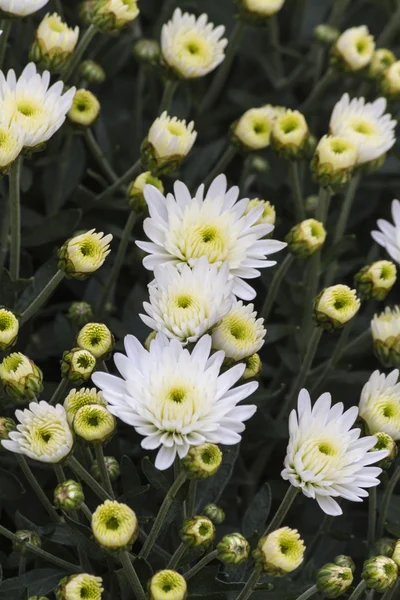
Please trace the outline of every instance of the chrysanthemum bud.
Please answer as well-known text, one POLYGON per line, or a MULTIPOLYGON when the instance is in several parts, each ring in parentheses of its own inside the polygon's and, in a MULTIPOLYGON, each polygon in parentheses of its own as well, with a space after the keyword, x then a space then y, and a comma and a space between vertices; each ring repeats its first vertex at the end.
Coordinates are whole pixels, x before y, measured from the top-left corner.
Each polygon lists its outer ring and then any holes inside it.
POLYGON ((380 79, 383 74, 389 66, 390 67, 397 60, 393 52, 387 49, 379 49, 374 52, 369 68, 368 75, 373 79, 380 79))
POLYGON ((360 26, 351 28, 342 33, 338 39, 333 50, 332 57, 333 64, 338 68, 347 71, 356 72, 368 66, 372 59, 375 48, 375 42, 373 36, 369 34, 369 29, 365 26, 360 26))
POLYGON ((96 365, 96 359, 89 351, 79 348, 73 348, 72 350, 64 352, 62 360, 60 361, 61 365, 61 372, 63 377, 65 377, 75 385, 80 385, 89 379, 96 365))
POLYGON ((83 302, 73 302, 70 306, 67 313, 67 317, 73 322, 77 325, 81 326, 87 324, 93 317, 93 313, 92 308, 89 303, 83 302))
POLYGON ((148 350, 150 349, 150 345, 151 343, 155 338, 158 332, 154 331, 149 334, 144 343, 145 348, 148 350))
POLYGON ((103 591, 102 578, 86 573, 82 573, 63 578, 59 584, 55 591, 56 600, 80 600, 83 598, 86 600, 101 600, 103 591))
POLYGON ((388 469, 391 465, 395 459, 398 453, 398 449, 396 443, 391 436, 386 433, 382 432, 374 433, 374 435, 377 439, 377 442, 370 452, 383 450, 387 450, 388 455, 380 461, 375 464, 383 469, 388 469))
POLYGON ((21 553, 21 554, 25 554, 28 550, 26 546, 28 543, 36 547, 40 548, 42 544, 40 536, 36 532, 29 530, 19 530, 14 533, 18 538, 18 540, 13 541, 13 549, 21 553))
POLYGON ((54 492, 54 503, 56 507, 66 511, 71 511, 78 510, 84 501, 85 498, 82 486, 79 482, 70 479, 58 484, 54 492))
POLYGON ((313 176, 315 180, 325 187, 342 185, 349 181, 356 165, 358 153, 355 145, 349 140, 343 137, 338 136, 324 135, 318 144, 312 162, 313 176))
POLYGON ((222 462, 222 453, 217 445, 210 443, 206 443, 198 446, 192 446, 186 456, 182 461, 186 473, 189 478, 196 479, 205 479, 214 475, 218 470, 222 462))
POLYGON ((257 377, 260 373, 262 369, 262 362, 260 357, 258 353, 256 353, 246 358, 245 362, 246 364, 246 368, 242 376, 242 379, 245 380, 251 379, 257 377))
POLYGON ((318 590, 322 592, 326 598, 337 598, 345 593, 352 583, 353 579, 353 574, 351 569, 347 567, 339 566, 333 563, 328 563, 318 570, 316 583, 318 590))
POLYGON ((76 435, 83 440, 89 443, 96 444, 102 444, 109 440, 115 432, 116 424, 116 419, 104 406, 93 404, 89 404, 83 406, 77 411, 73 421, 73 428, 76 435))
POLYGON ((354 573, 354 572, 356 568, 355 564, 351 557, 346 555, 339 555, 335 557, 333 561, 336 565, 348 568, 354 573))
POLYGON ((145 215, 148 211, 147 201, 145 201, 143 192, 146 185, 151 185, 157 188, 162 194, 164 191, 164 187, 162 181, 158 178, 152 175, 150 171, 147 171, 142 173, 133 181, 129 185, 127 194, 128 204, 133 211, 139 215, 145 215))
POLYGON ((268 171, 270 167, 268 162, 264 157, 257 154, 253 154, 250 159, 250 165, 251 170, 257 173, 264 173, 268 171))
POLYGON ((98 1, 86 6, 85 18, 90 22, 103 31, 118 31, 134 20, 139 15, 139 9, 137 4, 137 0, 96 0, 98 1))
POLYGON ((260 150, 269 146, 273 125, 278 115, 279 109, 269 105, 258 108, 248 109, 232 126, 231 131, 233 143, 239 146, 239 150, 248 151, 260 150))
POLYGON ((11 418, 4 417, 0 417, 0 440, 5 440, 9 439, 9 434, 11 431, 15 431, 16 427, 15 421, 11 418))
POLYGON ((394 542, 391 556, 392 560, 396 563, 399 568, 400 566, 400 539, 399 539, 394 542))
POLYGON ((75 93, 71 108, 67 114, 68 119, 75 125, 83 128, 91 126, 96 120, 100 112, 100 103, 93 93, 86 89, 78 89, 75 93))
POLYGON ((364 267, 355 275, 355 285, 359 297, 363 300, 368 300, 372 299, 379 300, 384 300, 396 282, 397 276, 397 269, 393 262, 385 260, 381 260, 364 267))
POLYGON ((93 514, 91 526, 94 537, 99 544, 106 549, 110 550, 129 549, 136 539, 138 534, 138 522, 135 513, 125 504, 120 503, 116 501, 106 500, 103 504, 99 505, 93 514))
POLYGON ((0 308, 0 351, 4 351, 8 349, 14 345, 17 339, 18 334, 19 330, 19 324, 18 320, 12 312, 4 308, 0 308))
POLYGON ((207 517, 216 525, 222 524, 225 519, 225 512, 218 506, 215 504, 211 503, 209 504, 208 504, 204 507, 203 514, 207 517))
POLYGON ((262 200, 257 198, 253 198, 255 199, 250 200, 244 214, 248 214, 252 209, 259 206, 263 206, 263 212, 259 219, 254 223, 255 225, 262 224, 268 224, 275 225, 276 218, 276 214, 275 207, 268 201, 262 200))
POLYGON ((230 310, 220 322, 212 331, 212 344, 214 349, 223 350, 227 359, 232 359, 238 361, 253 355, 261 349, 263 345, 266 332, 264 328, 264 319, 258 317, 253 304, 244 305, 242 301, 237 301, 230 310))
POLYGON ((268 23, 271 17, 281 9, 285 0, 234 0, 238 8, 238 15, 241 20, 252 25, 258 25, 262 26, 268 23))
POLYGON ((225 535, 217 545, 218 557, 225 565, 237 565, 247 560, 250 552, 250 545, 243 535, 239 533, 233 533, 231 534, 225 535))
POLYGON ((37 29, 35 41, 33 43, 30 50, 30 59, 39 64, 41 69, 47 69, 53 72, 59 72, 69 59, 75 48, 78 41, 79 33, 79 27, 71 28, 65 23, 57 13, 47 13, 37 29))
POLYGON ((313 33, 315 39, 323 44, 329 46, 336 42, 340 35, 340 31, 336 28, 326 23, 321 23, 314 28, 313 33))
POLYGON ((82 388, 78 390, 72 389, 66 397, 63 405, 67 416, 68 422, 71 426, 77 412, 81 407, 92 404, 102 405, 106 408, 107 404, 102 393, 95 388, 82 388))
POLYGON ((272 145, 274 149, 283 159, 294 160, 298 160, 304 157, 308 150, 307 145, 309 135, 309 131, 307 123, 303 115, 298 111, 286 110, 283 114, 276 119, 272 132, 272 145))
POLYGON ((115 341, 113 335, 107 326, 101 323, 87 323, 80 331, 77 337, 76 342, 77 346, 88 351, 98 360, 105 360, 113 350, 115 341))
POLYGON ((313 317, 316 325, 324 329, 329 330, 341 328, 356 315, 360 307, 360 301, 357 297, 356 292, 345 285, 339 284, 325 289, 314 299, 314 312, 313 317))
MULTIPOLYGON (((120 467, 118 461, 114 457, 110 456, 104 456, 104 461, 106 470, 108 474, 110 481, 116 481, 120 475, 120 467)), ((94 460, 91 466, 91 474, 96 480, 101 481, 101 476, 99 466, 97 460, 94 460)))
POLYGON ((89 274, 98 270, 103 264, 107 256, 110 252, 109 245, 113 237, 111 234, 105 235, 102 233, 96 233, 94 229, 85 233, 78 235, 66 241, 64 245, 58 250, 58 256, 59 260, 58 267, 69 277, 79 279, 85 279, 89 274))
POLYGON ((382 593, 393 586, 397 579, 398 575, 398 567, 395 561, 388 557, 384 556, 378 556, 367 559, 364 563, 362 574, 362 576, 368 588, 376 590, 382 593))
POLYGON ((272 532, 266 536, 260 538, 256 549, 253 554, 257 563, 261 565, 264 571, 270 575, 275 576, 282 576, 293 571, 298 568, 303 561, 305 549, 304 543, 297 530, 284 527, 272 532))
POLYGON ((374 548, 374 553, 377 555, 381 555, 386 556, 393 559, 398 565, 398 561, 392 556, 395 550, 396 540, 387 537, 383 537, 376 541, 374 548))
POLYGON ((314 219, 307 219, 296 225, 290 230, 285 239, 288 245, 289 252, 299 257, 309 257, 322 248, 326 238, 326 231, 322 223, 314 219))
POLYGON ((150 64, 154 64, 158 63, 161 55, 161 50, 159 42, 156 40, 143 38, 136 41, 133 46, 132 51, 136 58, 142 62, 150 64))
POLYGON ((392 309, 388 307, 380 314, 375 314, 371 322, 371 328, 375 354, 384 367, 396 367, 400 366, 400 309, 398 305, 392 309))
POLYGON ((187 593, 187 585, 184 577, 177 572, 172 570, 162 570, 154 574, 148 584, 150 600, 185 600, 187 593))
POLYGON ((194 516, 184 522, 183 526, 180 532, 180 536, 183 542, 188 546, 192 547, 207 546, 211 544, 215 536, 215 529, 214 525, 210 519, 204 516, 194 516))
POLYGON ((398 100, 400 97, 400 61, 396 61, 385 70, 381 82, 380 87, 382 94, 389 98, 393 100, 398 100))
POLYGON ((21 353, 12 353, 3 359, 0 365, 0 380, 4 389, 9 396, 18 402, 25 402, 35 399, 39 393, 43 390, 43 373, 30 359, 21 353))
POLYGON ((104 82, 106 78, 106 74, 103 68, 96 62, 90 59, 86 59, 79 66, 79 73, 82 78, 86 79, 88 83, 100 84, 104 82))

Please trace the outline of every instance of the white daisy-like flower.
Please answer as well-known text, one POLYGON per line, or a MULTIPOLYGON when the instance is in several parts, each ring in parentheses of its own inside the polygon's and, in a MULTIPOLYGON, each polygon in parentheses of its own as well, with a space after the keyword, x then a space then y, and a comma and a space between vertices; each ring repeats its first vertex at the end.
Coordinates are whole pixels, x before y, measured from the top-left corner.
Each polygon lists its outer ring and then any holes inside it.
POLYGON ((340 136, 348 139, 356 146, 358 154, 357 164, 361 164, 375 160, 385 154, 395 143, 395 128, 398 122, 391 119, 391 114, 384 114, 387 106, 386 98, 379 98, 372 103, 366 103, 364 98, 355 98, 351 100, 346 92, 335 106, 330 121, 330 131, 335 136, 340 136))
POLYGON ((370 35, 368 29, 365 25, 362 26, 350 28, 343 32, 337 40, 335 49, 347 66, 352 71, 357 71, 366 67, 371 61, 373 57, 375 49, 375 44, 374 37, 370 35))
POLYGON ((24 17, 38 11, 39 10, 48 3, 49 0, 0 0, 0 11, 3 11, 12 15, 24 17))
POLYGON ((298 399, 298 409, 291 412, 289 419, 289 431, 290 437, 282 477, 301 490, 304 495, 317 501, 322 510, 327 514, 335 516, 342 514, 342 510, 333 497, 342 497, 351 501, 360 502, 369 495, 363 488, 378 486, 381 468, 368 466, 387 456, 387 451, 368 452, 375 446, 377 441, 374 436, 360 437, 361 429, 351 429, 358 416, 358 407, 352 407, 343 413, 343 403, 338 403, 331 407, 331 394, 323 393, 312 408, 308 390, 302 389, 298 399))
POLYGON ((213 330, 212 335, 212 344, 214 349, 223 350, 227 358, 237 361, 241 360, 254 354, 263 346, 266 333, 264 326, 264 318, 257 319, 257 314, 254 310, 254 304, 244 305, 242 301, 237 301, 226 316, 222 320, 213 330))
POLYGON ((144 266, 151 271, 155 266, 166 263, 178 264, 183 263, 193 264, 194 260, 206 255, 210 264, 220 265, 225 261, 229 263, 230 274, 234 279, 234 295, 245 300, 252 300, 255 296, 255 290, 243 280, 259 277, 260 273, 259 268, 274 266, 277 262, 266 260, 266 256, 277 252, 287 245, 283 242, 269 239, 265 240, 260 239, 273 231, 274 226, 270 224, 256 224, 263 212, 263 206, 256 206, 245 215, 249 200, 245 199, 238 201, 239 187, 233 187, 227 190, 227 181, 225 175, 220 175, 213 181, 204 199, 204 185, 200 186, 194 198, 182 182, 174 182, 174 195, 168 194, 166 198, 154 187, 146 185, 144 193, 149 209, 150 217, 144 221, 143 229, 152 242, 137 242, 138 246, 149 254, 143 261, 144 266))
POLYGON ((170 117, 165 110, 153 123, 150 128, 147 138, 155 153, 158 158, 164 159, 178 156, 183 157, 189 153, 197 137, 197 133, 194 129, 194 121, 187 124, 185 120, 180 120, 176 117, 170 117))
POLYGON ((377 370, 373 372, 369 380, 362 389, 359 406, 359 412, 360 416, 367 424, 370 433, 374 434, 382 432, 387 434, 396 441, 400 441, 400 395, 399 370, 395 369, 388 375, 381 373, 377 370))
POLYGON ((39 402, 31 402, 28 409, 15 411, 15 415, 19 422, 15 431, 9 432, 9 439, 1 442, 4 448, 12 452, 23 454, 34 460, 47 463, 58 463, 71 452, 73 445, 73 437, 64 408, 61 404, 53 406, 43 400, 39 402))
POLYGON ((192 266, 167 264, 156 267, 154 271, 155 278, 149 286, 150 303, 144 302, 143 306, 148 315, 139 315, 142 319, 151 329, 164 332, 170 338, 176 338, 183 342, 195 342, 228 313, 235 299, 232 291, 233 287, 233 280, 229 280, 229 265, 225 262, 220 269, 215 265, 210 265, 206 257, 202 257, 192 266))
POLYGON ((182 78, 195 78, 204 76, 215 69, 225 58, 224 50, 228 42, 225 38, 221 39, 225 31, 225 27, 221 25, 215 28, 213 23, 208 22, 208 16, 204 13, 198 18, 191 14, 182 12, 180 8, 176 8, 170 21, 163 25, 161 36, 161 48, 164 61, 182 78))
POLYGON ((370 233, 375 242, 384 247, 390 256, 400 265, 400 201, 395 199, 391 205, 391 211, 394 224, 391 223, 384 219, 379 219, 377 222, 380 232, 375 230, 370 233))
POLYGON ((36 35, 42 52, 47 53, 55 52, 56 53, 64 53, 69 54, 73 52, 77 43, 79 35, 79 27, 71 28, 65 23, 57 13, 47 13, 46 15, 38 27, 36 35))
POLYGON ((142 447, 149 450, 160 448, 155 463, 156 467, 161 470, 168 468, 174 460, 177 453, 181 459, 186 456, 191 446, 197 446, 206 442, 231 445, 238 443, 245 428, 243 422, 249 419, 257 409, 254 405, 236 406, 254 392, 259 385, 254 381, 232 389, 244 372, 245 364, 238 364, 221 375, 220 370, 225 356, 223 352, 217 352, 210 356, 211 346, 211 336, 205 335, 198 341, 191 353, 177 340, 170 340, 162 333, 158 333, 147 352, 135 337, 128 335, 125 339, 125 348, 127 355, 116 354, 114 360, 122 378, 104 373, 97 372, 91 377, 103 394, 109 405, 109 411, 126 423, 135 427, 136 431, 143 436, 142 447))
POLYGON ((4 122, 13 123, 19 128, 23 135, 25 147, 32 148, 49 140, 65 121, 65 117, 72 104, 76 88, 72 87, 63 95, 63 82, 59 81, 50 87, 50 73, 46 70, 40 75, 37 71, 34 63, 28 63, 18 80, 13 69, 9 70, 6 78, 0 70, 0 113, 4 122))
POLYGON ((0 171, 3 172, 7 171, 12 164, 19 155, 23 148, 24 140, 24 134, 22 130, 13 123, 0 123, 0 171))
POLYGON ((400 335, 400 306, 394 306, 394 308, 386 307, 384 311, 379 314, 375 314, 371 322, 371 330, 374 341, 378 341, 385 342, 391 338, 396 340, 400 335))

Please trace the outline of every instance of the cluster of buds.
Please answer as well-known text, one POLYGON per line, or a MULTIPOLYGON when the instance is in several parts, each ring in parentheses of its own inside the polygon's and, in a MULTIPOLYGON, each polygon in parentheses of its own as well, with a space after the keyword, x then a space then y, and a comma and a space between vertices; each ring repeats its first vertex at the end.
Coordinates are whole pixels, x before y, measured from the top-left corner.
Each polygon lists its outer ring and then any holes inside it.
POLYGON ((326 231, 322 223, 314 219, 307 219, 296 225, 290 230, 285 239, 288 245, 288 249, 294 256, 305 258, 310 256, 322 248, 326 238, 326 231))
POLYGON ((333 329, 340 329, 356 315, 360 307, 360 301, 357 296, 356 291, 351 289, 345 285, 339 284, 327 288, 321 291, 314 301, 314 307, 313 318, 317 326, 329 331, 333 329))
POLYGON ((363 568, 362 577, 366 584, 367 588, 375 590, 382 593, 391 588, 397 580, 398 576, 398 566, 394 560, 386 556, 376 556, 365 560, 363 568))
POLYGON ((69 121, 75 126, 81 128, 86 128, 92 126, 98 117, 100 112, 100 104, 96 96, 88 90, 83 88, 76 90, 71 107, 67 114, 69 121))
POLYGON ((192 446, 186 456, 182 461, 187 477, 193 479, 205 479, 215 475, 222 463, 222 453, 217 445, 210 443, 206 443, 198 446, 192 446))
POLYGON ((147 213, 148 209, 147 203, 144 197, 144 187, 147 185, 152 185, 162 193, 164 192, 164 187, 162 181, 158 178, 152 175, 150 171, 142 172, 134 181, 132 181, 128 187, 127 196, 127 201, 130 208, 137 214, 141 216, 145 215, 147 213))
POLYGON ((57 13, 51 14, 48 13, 44 18, 37 29, 36 36, 30 50, 30 59, 37 63, 41 69, 47 69, 53 72, 60 72, 66 65, 75 49, 79 35, 79 27, 69 28, 68 26, 57 13))
POLYGON ((385 260, 380 260, 364 267, 355 275, 354 282, 359 297, 363 300, 368 300, 372 299, 379 300, 384 300, 392 289, 397 279, 397 269, 393 262, 385 260))
POLYGON ((74 511, 79 509, 84 501, 85 498, 82 486, 79 482, 72 480, 67 480, 57 485, 54 492, 54 503, 56 507, 66 511, 74 511))
POLYGON ((80 16, 84 23, 88 24, 92 24, 103 31, 112 32, 116 32, 122 29, 135 19, 139 13, 139 9, 137 5, 137 0, 86 0, 82 5, 80 11, 80 16))
POLYGON ((274 576, 283 576, 297 569, 303 561, 304 557, 305 549, 304 543, 297 530, 284 527, 272 532, 266 536, 261 537, 253 554, 255 560, 262 568, 265 573, 274 576))
POLYGON ((35 363, 26 356, 21 353, 12 353, 3 359, 0 365, 0 381, 5 391, 11 398, 17 402, 27 402, 36 398, 39 393, 43 390, 43 373, 35 364, 35 363))

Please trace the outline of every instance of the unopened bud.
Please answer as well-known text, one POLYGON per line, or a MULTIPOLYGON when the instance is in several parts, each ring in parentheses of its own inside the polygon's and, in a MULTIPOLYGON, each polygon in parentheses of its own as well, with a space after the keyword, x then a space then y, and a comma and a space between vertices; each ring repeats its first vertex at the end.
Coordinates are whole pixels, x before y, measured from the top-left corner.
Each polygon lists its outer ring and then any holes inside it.
POLYGON ((215 526, 209 518, 202 516, 195 516, 186 520, 180 532, 180 536, 184 544, 191 547, 207 546, 211 544, 215 536, 215 526))
POLYGON ((70 511, 78 510, 81 506, 85 499, 85 498, 82 486, 79 482, 72 480, 66 480, 55 487, 54 496, 54 502, 55 506, 63 510, 70 511))
POLYGON ((397 277, 397 269, 393 262, 385 260, 381 260, 364 267, 356 274, 354 280, 358 295, 363 300, 368 300, 372 299, 379 300, 384 300, 395 284, 397 277))
POLYGON ((11 418, 4 417, 0 417, 0 440, 5 440, 9 439, 9 434, 10 432, 15 430, 16 426, 15 421, 11 418))
POLYGON ((188 478, 197 479, 205 479, 214 475, 220 467, 222 462, 222 453, 217 445, 210 443, 205 443, 198 446, 192 446, 186 456, 182 461, 186 473, 188 478))
POLYGON ((324 135, 316 147, 312 163, 312 169, 314 180, 324 187, 333 186, 339 186, 343 185, 349 181, 356 165, 358 153, 355 145, 346 138, 338 136, 324 135))
POLYGON ((21 353, 12 353, 5 357, 0 365, 0 380, 5 391, 11 398, 17 402, 27 402, 36 398, 39 393, 43 390, 43 372, 35 365, 33 361, 21 353))
POLYGON ((99 84, 104 82, 106 78, 106 75, 104 70, 99 64, 92 60, 88 59, 80 63, 79 69, 79 73, 81 77, 85 79, 90 83, 97 83, 99 84))
POLYGON ((239 533, 233 533, 224 536, 221 541, 217 544, 218 558, 226 565, 237 565, 247 560, 250 552, 250 545, 244 536, 239 533))
POLYGON ((29 548, 27 548, 27 544, 30 544, 36 547, 40 548, 42 544, 41 543, 41 539, 39 535, 35 532, 30 530, 20 530, 15 533, 16 537, 17 535, 18 540, 13 541, 13 549, 23 554, 29 551, 29 548))
POLYGON ((83 406, 77 411, 73 421, 73 428, 76 435, 83 440, 92 444, 102 444, 108 441, 114 434, 116 427, 116 418, 110 413, 106 407, 96 404, 88 404, 83 406))
POLYGON ((84 279, 90 274, 98 270, 103 264, 110 251, 109 246, 113 236, 111 234, 105 235, 102 232, 98 233, 93 229, 67 240, 57 253, 59 259, 58 268, 63 271, 68 278, 84 279))
POLYGON ((380 79, 384 73, 392 64, 396 62, 396 58, 393 52, 387 49, 377 49, 374 53, 370 64, 368 74, 370 78, 375 79, 380 79))
POLYGON ((152 64, 156 64, 159 62, 161 54, 161 50, 159 42, 156 40, 143 38, 136 41, 133 46, 132 50, 135 57, 140 61, 144 63, 152 64))
POLYGON ((393 308, 387 307, 381 314, 375 314, 371 322, 371 328, 374 345, 374 352, 384 367, 400 367, 400 309, 398 305, 393 308))
POLYGON ((75 125, 84 128, 92 126, 98 117, 101 108, 98 100, 93 93, 86 89, 78 89, 75 93, 71 107, 67 114, 68 119, 75 125))
POLYGON ((396 540, 387 537, 383 537, 376 541, 374 548, 374 553, 377 555, 381 555, 386 556, 393 559, 398 564, 397 560, 393 557, 394 549, 395 551, 396 540))
POLYGON ((187 585, 184 577, 176 571, 170 570, 161 570, 154 574, 148 584, 149 596, 150 600, 185 600, 187 593, 187 585))
POLYGON ((275 576, 283 576, 297 569, 303 561, 304 557, 305 549, 304 543, 297 530, 287 527, 283 527, 272 532, 266 536, 261 537, 253 554, 257 563, 261 565, 264 571, 270 575, 275 576))
POLYGON ((353 574, 356 568, 355 564, 351 557, 347 555, 339 555, 335 557, 333 562, 337 565, 340 566, 350 568, 353 574))
POLYGON ((211 503, 207 505, 206 505, 203 511, 203 514, 207 517, 216 525, 222 524, 225 519, 225 514, 223 510, 218 506, 215 504, 211 503))
POLYGON ((394 560, 385 556, 378 556, 367 559, 364 563, 362 574, 362 576, 367 586, 367 588, 376 590, 382 593, 391 588, 397 580, 398 574, 398 566, 394 560))
POLYGON ((345 593, 353 582, 353 573, 351 569, 347 567, 337 565, 333 563, 328 563, 318 570, 316 583, 318 590, 322 592, 328 599, 337 598, 345 593))
POLYGON ((79 332, 76 341, 77 346, 88 351, 98 360, 105 360, 108 358, 114 347, 115 340, 113 335, 107 326, 102 323, 86 323, 79 332))
POLYGON ((303 115, 299 111, 287 110, 277 118, 273 126, 271 139, 273 148, 281 158, 289 160, 299 160, 305 157, 308 151, 307 143, 310 134, 307 123, 303 115))
POLYGON ((336 28, 326 23, 321 23, 314 28, 313 33, 315 39, 323 44, 329 46, 336 42, 340 35, 340 31, 336 28))
POLYGON ((61 372, 63 377, 65 377, 75 385, 80 385, 90 378, 96 365, 96 359, 89 351, 79 348, 73 348, 72 350, 64 352, 62 360, 60 361, 61 365, 61 372))
POLYGON ((133 181, 129 185, 127 194, 128 204, 134 212, 141 216, 148 212, 148 207, 143 193, 145 185, 152 185, 162 193, 164 192, 164 187, 162 181, 158 178, 152 175, 150 171, 147 171, 142 173, 133 181))
POLYGON ((376 451, 387 450, 388 454, 386 457, 376 463, 375 464, 383 469, 389 469, 398 454, 398 449, 396 443, 391 436, 386 433, 382 432, 374 433, 374 435, 377 439, 377 443, 371 450, 371 452, 376 451))
POLYGON ((91 321, 93 317, 93 313, 92 308, 89 303, 83 302, 73 302, 70 306, 67 313, 67 317, 73 322, 77 325, 82 326, 91 321))
POLYGON ((262 369, 262 362, 259 354, 256 353, 245 359, 246 367, 241 379, 246 380, 251 379, 257 377, 260 373, 262 369))
MULTIPOLYGON (((105 465, 110 481, 116 481, 120 475, 120 467, 118 461, 114 457, 110 456, 105 456, 104 461, 105 465)), ((92 462, 91 470, 91 474, 96 480, 101 481, 101 476, 99 466, 97 460, 92 462)))
POLYGON ((91 525, 93 534, 98 544, 110 551, 115 550, 130 549, 138 535, 138 523, 136 515, 132 509, 125 504, 116 501, 106 500, 103 504, 99 505, 93 514, 91 525))
POLYGON ((392 560, 396 563, 399 568, 400 566, 400 539, 399 539, 394 542, 393 549, 391 556, 392 560))
POLYGON ((293 227, 287 235, 285 240, 288 244, 288 251, 298 257, 309 257, 322 248, 326 238, 326 231, 322 223, 314 219, 307 219, 293 227))
POLYGON ((19 324, 18 320, 12 312, 4 308, 0 308, 0 351, 3 351, 7 350, 15 344, 16 342, 19 330, 19 324))
POLYGON ((72 575, 64 578, 60 581, 58 586, 55 591, 56 600, 77 600, 85 598, 87 600, 101 600, 103 591, 102 578, 86 573, 79 573, 81 574, 72 575))
POLYGON ((326 330, 329 330, 341 328, 356 315, 360 307, 360 301, 357 297, 356 292, 345 285, 339 284, 325 289, 318 295, 314 301, 314 310, 313 317, 316 325, 326 330))

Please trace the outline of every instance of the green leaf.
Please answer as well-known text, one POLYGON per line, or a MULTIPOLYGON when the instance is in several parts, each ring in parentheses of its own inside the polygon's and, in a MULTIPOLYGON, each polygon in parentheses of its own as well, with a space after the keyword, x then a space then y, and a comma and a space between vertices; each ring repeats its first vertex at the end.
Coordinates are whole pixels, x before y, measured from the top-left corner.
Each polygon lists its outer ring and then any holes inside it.
POLYGON ((82 214, 81 210, 77 209, 70 209, 59 213, 45 220, 39 225, 27 230, 23 233, 21 242, 23 247, 33 247, 40 246, 44 244, 57 241, 60 246, 69 238, 71 237, 81 218, 82 214))
POLYGON ((37 595, 38 596, 44 596, 53 591, 60 581, 67 573, 63 570, 51 568, 43 568, 41 569, 35 569, 21 576, 8 579, 2 582, 0 586, 0 598, 6 600, 20 599, 21 588, 27 587, 29 591, 29 596, 37 595))
POLYGON ((20 481, 16 475, 11 472, 0 469, 0 500, 12 500, 18 498, 25 493, 25 489, 20 481))
POLYGON ((272 499, 270 485, 266 482, 252 500, 247 509, 243 518, 242 531, 244 536, 247 537, 256 531, 261 534, 265 528, 266 523, 270 511, 272 499))
POLYGON ((93 531, 84 525, 74 520, 64 512, 63 515, 71 535, 75 541, 75 543, 91 557, 97 560, 105 559, 107 555, 106 551, 101 548, 91 540, 93 531))
POLYGON ((215 566, 211 566, 205 567, 190 580, 189 588, 191 597, 196 595, 196 597, 210 594, 223 593, 240 590, 244 587, 244 582, 225 582, 218 578, 220 567, 219 565, 215 566))
POLYGON ((142 469, 145 476, 153 488, 164 491, 165 492, 169 491, 170 485, 168 481, 161 471, 155 468, 154 464, 150 461, 149 457, 145 457, 142 461, 142 469))

